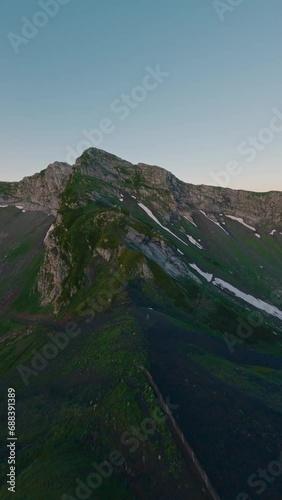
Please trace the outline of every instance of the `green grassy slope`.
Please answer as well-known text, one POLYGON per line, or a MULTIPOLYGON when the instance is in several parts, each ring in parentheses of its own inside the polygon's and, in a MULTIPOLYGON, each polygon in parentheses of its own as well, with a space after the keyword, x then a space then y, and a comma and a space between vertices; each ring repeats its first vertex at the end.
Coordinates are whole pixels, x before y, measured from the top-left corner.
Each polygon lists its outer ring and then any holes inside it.
MULTIPOLYGON (((16 389, 18 418, 17 484, 19 499, 38 500, 44 489, 44 499, 62 498, 64 493, 75 497, 76 477, 84 480, 93 470, 92 463, 105 461, 111 452, 118 450, 124 459, 102 483, 93 498, 174 498, 176 487, 178 498, 197 498, 200 486, 191 475, 165 420, 158 423, 154 431, 139 439, 135 452, 123 433, 136 434, 146 419, 153 417, 157 404, 155 396, 143 374, 136 367, 141 364, 159 372, 152 360, 162 348, 161 336, 153 354, 151 334, 158 331, 158 325, 166 325, 166 335, 171 336, 172 359, 182 353, 189 367, 190 359, 222 381, 280 412, 279 392, 281 387, 280 371, 259 357, 260 353, 277 356, 282 354, 282 333, 280 321, 263 312, 259 325, 252 326, 254 309, 217 288, 198 274, 199 284, 187 276, 173 278, 156 259, 151 259, 128 243, 128 231, 133 228, 143 241, 164 248, 189 269, 189 264, 195 263, 202 269, 261 299, 269 301, 272 290, 281 291, 281 235, 272 236, 260 229, 261 239, 236 222, 224 217, 226 233, 199 213, 194 216, 197 227, 182 217, 175 217, 173 223, 166 221, 164 209, 169 199, 169 192, 162 192, 159 211, 153 206, 154 188, 145 184, 140 173, 125 179, 122 197, 105 181, 76 172, 70 179, 62 198, 59 220, 52 234, 61 258, 68 269, 58 302, 60 309, 54 322, 52 302, 47 308, 41 306, 37 285, 39 271, 46 255, 43 240, 53 220, 44 214, 23 214, 11 208, 4 209, 1 229, 10 233, 0 251, 2 270, 0 277, 0 291, 6 311, 0 318, 0 343, 1 405, 1 438, 6 436, 5 392, 8 385, 16 389), (44 349, 58 333, 64 331, 71 320, 75 322, 77 332, 43 369, 29 373, 27 386, 18 371, 31 366, 33 356, 44 349), (151 219, 126 190, 127 186, 139 193, 153 191, 143 202, 172 234, 151 219), (248 361, 255 352, 259 363, 241 365, 245 351, 248 361), (201 249, 192 244, 187 235, 202 245, 201 249), (181 331, 181 343, 175 340, 177 331, 181 331), (242 337, 242 328, 248 331, 242 337)), ((5 482, 6 467, 3 462, 0 469, 1 481, 5 482)), ((0 497, 6 498, 6 488, 4 484, 0 490, 0 497)))

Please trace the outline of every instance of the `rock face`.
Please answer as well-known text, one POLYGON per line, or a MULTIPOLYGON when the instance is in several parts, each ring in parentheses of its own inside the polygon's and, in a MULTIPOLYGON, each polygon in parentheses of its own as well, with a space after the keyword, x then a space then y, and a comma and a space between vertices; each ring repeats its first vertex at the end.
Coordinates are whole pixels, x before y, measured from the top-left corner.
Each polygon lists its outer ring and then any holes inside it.
POLYGON ((55 163, 49 165, 46 170, 32 176, 24 178, 23 180, 17 183, 0 183, 0 202, 5 204, 12 205, 19 202, 26 210, 39 210, 55 214, 59 208, 60 196, 64 189, 68 179, 72 172, 72 167, 66 163, 55 162, 55 163))
POLYGON ((45 253, 44 263, 40 271, 38 278, 38 288, 41 298, 41 304, 45 306, 53 302, 55 312, 57 312, 56 303, 57 305, 57 298, 61 296, 63 282, 67 275, 68 269, 67 265, 61 257, 60 246, 56 240, 53 233, 55 227, 52 225, 45 238, 44 243, 46 248, 45 253))
POLYGON ((174 278, 189 276, 194 281, 201 284, 200 280, 194 275, 180 259, 176 257, 174 253, 165 242, 163 239, 154 237, 155 238, 148 238, 144 237, 137 232, 130 228, 127 234, 126 241, 129 248, 140 252, 156 263, 169 275, 174 278))
MULTIPOLYGON (((117 226, 122 213, 127 225, 120 244, 139 253, 160 265, 165 272, 173 278, 187 277, 199 283, 199 279, 188 268, 180 257, 183 253, 175 250, 164 238, 153 236, 146 237, 133 226, 137 220, 143 220, 138 210, 142 212, 139 203, 156 215, 163 230, 169 223, 178 229, 177 244, 184 229, 182 223, 184 217, 194 223, 195 218, 205 216, 219 225, 223 214, 242 219, 246 223, 270 234, 275 229, 278 236, 282 231, 282 192, 255 193, 201 185, 197 186, 185 183, 163 168, 141 164, 134 165, 102 150, 91 148, 80 157, 73 166, 63 163, 56 162, 48 166, 46 170, 27 178, 18 183, 0 183, 0 204, 7 205, 20 204, 24 210, 39 210, 56 216, 54 226, 45 237, 45 259, 39 275, 38 286, 43 305, 52 304, 59 310, 58 301, 62 294, 69 271, 76 263, 71 247, 78 241, 89 240, 89 248, 106 262, 111 262, 113 250, 100 245, 92 231, 93 225, 101 226, 99 218, 94 219, 85 226, 85 233, 77 233, 78 237, 70 242, 68 256, 62 248, 62 240, 72 227, 67 224, 71 220, 74 225, 77 216, 81 216, 85 206, 90 200, 98 202, 98 206, 107 207, 114 210, 117 226), (67 212, 67 220, 63 219, 67 212), (92 238, 96 243, 92 245, 92 238)), ((83 268, 81 280, 69 290, 69 296, 73 296, 85 278, 91 276, 92 268, 86 272, 83 268)), ((109 218, 105 223, 116 225, 109 218)), ((150 275, 145 263, 145 275, 150 275)), ((80 242, 75 254, 81 251, 80 242)), ((103 209, 100 215, 104 217, 103 209)))
POLYGON ((136 195, 143 200, 150 199, 156 208, 162 212, 166 220, 170 220, 172 213, 181 216, 185 215, 189 217, 192 212, 201 210, 212 216, 221 212, 245 219, 252 224, 259 224, 270 227, 276 224, 282 229, 282 192, 258 193, 203 185, 197 186, 185 183, 163 168, 141 164, 134 165, 104 151, 92 148, 84 153, 77 161, 74 167, 74 172, 93 177, 116 187, 116 192, 125 189, 130 195, 136 195))
POLYGON ((282 203, 282 192, 257 193, 203 185, 197 186, 185 183, 176 178, 173 174, 160 167, 142 164, 134 165, 114 155, 95 148, 89 148, 76 162, 74 166, 64 163, 56 162, 49 165, 47 169, 38 174, 28 177, 17 183, 0 183, 0 203, 10 204, 21 203, 26 209, 50 211, 56 213, 60 205, 60 197, 72 173, 76 173, 97 179, 107 184, 110 192, 117 193, 125 189, 131 195, 138 195, 141 200, 151 199, 156 208, 161 211, 165 219, 170 220, 172 215, 185 215, 189 218, 191 212, 201 210, 212 216, 224 212, 234 216, 244 218, 248 223, 259 224, 281 225, 282 203))

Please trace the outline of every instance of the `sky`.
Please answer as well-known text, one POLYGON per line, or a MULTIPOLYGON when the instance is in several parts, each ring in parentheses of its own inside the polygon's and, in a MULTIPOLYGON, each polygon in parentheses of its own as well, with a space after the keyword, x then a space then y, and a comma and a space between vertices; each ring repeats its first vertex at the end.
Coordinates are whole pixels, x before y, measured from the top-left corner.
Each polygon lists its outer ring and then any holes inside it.
POLYGON ((281 0, 149 0, 136 1, 128 0, 11 0, 1 4, 0 18, 1 104, 0 137, 0 180, 13 181, 42 170, 53 161, 66 161, 73 163, 83 150, 94 145, 134 163, 146 163, 164 167, 186 182, 260 191, 282 190, 281 166, 282 150, 282 32, 281 28, 282 8, 281 0))

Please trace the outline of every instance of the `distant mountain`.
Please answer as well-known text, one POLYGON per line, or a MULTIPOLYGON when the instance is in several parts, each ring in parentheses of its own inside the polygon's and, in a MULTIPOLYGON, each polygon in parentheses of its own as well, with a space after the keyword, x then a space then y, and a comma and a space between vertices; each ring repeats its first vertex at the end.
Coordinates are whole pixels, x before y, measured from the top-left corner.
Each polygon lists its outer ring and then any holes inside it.
MULTIPOLYGON (((0 290, 1 298, 0 327, 3 338, 4 381, 8 380, 17 387, 23 401, 38 398, 38 407, 30 408, 23 416, 22 427, 27 419, 34 419, 37 434, 42 441, 40 451, 34 444, 29 453, 30 438, 26 433, 19 458, 22 471, 19 478, 24 494, 28 494, 26 474, 35 478, 39 493, 45 481, 43 472, 44 452, 50 446, 62 448, 58 469, 67 471, 63 478, 48 464, 52 484, 50 496, 75 491, 75 478, 89 471, 83 457, 85 453, 97 461, 102 460, 105 452, 120 447, 120 435, 149 416, 154 405, 154 396, 138 367, 142 364, 152 373, 163 393, 175 400, 179 407, 176 418, 221 497, 225 499, 234 498, 242 491, 255 492, 247 483, 248 475, 277 457, 281 417, 282 317, 282 192, 258 193, 184 183, 163 168, 141 164, 135 165, 95 148, 85 151, 73 166, 56 162, 40 173, 16 183, 0 183, 0 290), (43 348, 50 333, 62 329, 70 318, 82 331, 40 376, 31 376, 27 388, 19 376, 18 363, 29 363, 31 351, 43 348), (44 411, 54 420, 54 428, 39 426, 44 411), (244 450, 245 477, 242 477, 240 448, 244 450), (73 453, 79 466, 73 466, 73 453)), ((207 498, 191 477, 186 485, 187 466, 167 428, 160 427, 150 443, 144 442, 136 454, 126 451, 126 465, 121 465, 108 482, 110 491, 120 488, 120 498, 144 498, 148 488, 150 499, 162 492, 161 498, 188 498, 189 484, 195 498, 207 498), (174 482, 179 485, 179 495, 174 497, 174 482)), ((101 498, 109 498, 106 485, 101 498)), ((279 489, 278 480, 273 487, 279 489)))

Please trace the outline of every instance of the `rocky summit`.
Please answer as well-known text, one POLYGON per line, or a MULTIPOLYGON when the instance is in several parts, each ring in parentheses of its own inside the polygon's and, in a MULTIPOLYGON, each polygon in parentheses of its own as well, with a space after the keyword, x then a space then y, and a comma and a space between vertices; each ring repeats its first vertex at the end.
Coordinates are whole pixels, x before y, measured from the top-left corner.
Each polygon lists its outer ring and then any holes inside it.
MULTIPOLYGON (((163 168, 141 164, 134 165, 102 150, 90 148, 72 165, 55 162, 39 173, 18 182, 0 184, 0 298, 1 388, 13 387, 18 395, 18 489, 26 499, 30 490, 36 499, 46 490, 46 498, 86 498, 97 489, 95 498, 229 499, 234 498, 253 498, 254 486, 249 477, 281 454, 282 319, 282 192, 259 193, 185 183, 163 168), (185 438, 210 482, 205 482, 183 444, 185 438), (168 401, 173 420, 159 402, 159 393, 168 401), (94 472, 97 482, 87 480, 94 472)), ((272 484, 271 498, 280 498, 281 481, 272 484)), ((0 433, 6 439, 5 424, 0 433)), ((265 481, 260 479, 262 494, 265 481)))

